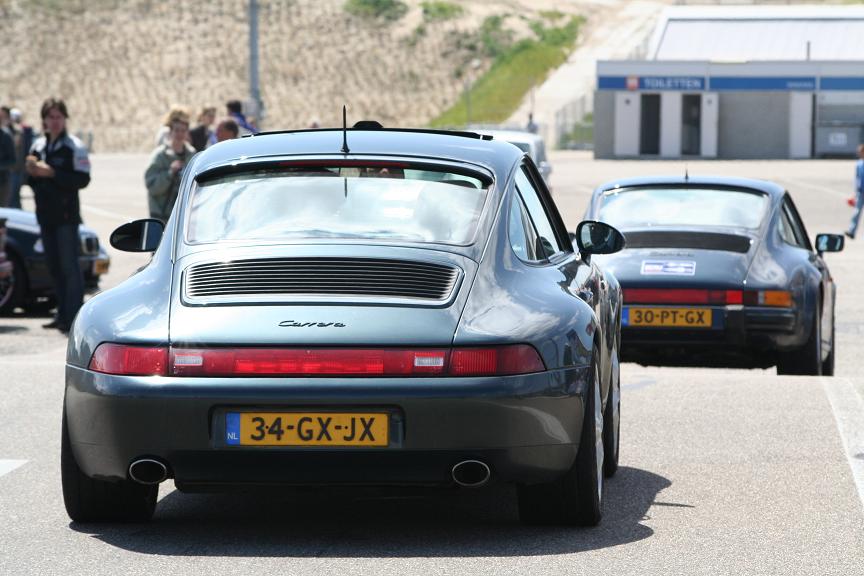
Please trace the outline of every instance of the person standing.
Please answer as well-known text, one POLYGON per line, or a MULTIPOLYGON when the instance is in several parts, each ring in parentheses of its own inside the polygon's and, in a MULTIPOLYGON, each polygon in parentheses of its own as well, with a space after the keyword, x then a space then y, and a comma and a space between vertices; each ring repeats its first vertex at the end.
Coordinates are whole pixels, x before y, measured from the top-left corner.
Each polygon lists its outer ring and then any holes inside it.
POLYGON ((169 142, 158 146, 153 152, 147 169, 145 173, 145 182, 148 192, 148 201, 150 217, 166 222, 170 216, 178 194, 183 168, 196 151, 187 141, 189 132, 189 120, 188 116, 175 115, 172 119, 169 128, 169 142))
POLYGON ((860 144, 857 149, 858 153, 858 159, 856 163, 855 190, 855 209, 848 229, 845 233, 850 239, 854 239, 861 219, 862 211, 864 208, 864 144, 860 144))
POLYGON ((17 160, 16 165, 11 174, 11 190, 10 199, 8 203, 9 207, 21 209, 20 189, 23 184, 26 175, 25 166, 25 159, 31 148, 35 138, 34 130, 30 125, 25 122, 21 111, 16 108, 12 108, 10 112, 13 127, 16 128, 15 132, 17 139, 15 143, 16 147, 17 160))
POLYGON ((235 139, 239 137, 239 127, 233 118, 223 118, 217 125, 215 132, 215 143, 216 143, 231 139, 235 139))
POLYGON ((528 121, 526 125, 526 131, 536 134, 539 132, 539 125, 535 122, 533 117, 533 113, 529 113, 528 117, 528 121))
POLYGON ((0 108, 0 207, 6 207, 10 205, 11 195, 11 176, 17 161, 17 157, 15 149, 15 137, 8 108, 4 106, 0 108))
POLYGON ((242 108, 242 103, 238 100, 231 100, 226 103, 227 112, 229 117, 235 120, 240 130, 240 135, 243 136, 250 134, 257 134, 259 131, 246 117, 243 113, 242 108))
POLYGON ((156 134, 154 143, 156 147, 163 145, 169 144, 171 139, 169 134, 171 125, 174 120, 178 118, 184 121, 188 124, 191 114, 185 106, 173 105, 163 119, 161 125, 156 134))
POLYGON ((198 125, 190 131, 190 140, 193 147, 199 152, 204 150, 210 143, 215 141, 215 136, 211 127, 215 121, 216 111, 216 107, 204 107, 199 114, 197 121, 198 125))
POLYGON ((83 301, 84 284, 78 258, 79 244, 78 227, 81 222, 80 211, 79 190, 84 188, 90 183, 90 164, 87 150, 79 139, 66 133, 68 114, 65 102, 61 99, 49 98, 42 104, 41 115, 43 126, 43 135, 35 141, 25 161, 25 166, 34 195, 37 221, 40 225, 42 242, 46 261, 53 280, 57 299, 57 317, 43 328, 56 328, 64 333, 68 331, 83 301))

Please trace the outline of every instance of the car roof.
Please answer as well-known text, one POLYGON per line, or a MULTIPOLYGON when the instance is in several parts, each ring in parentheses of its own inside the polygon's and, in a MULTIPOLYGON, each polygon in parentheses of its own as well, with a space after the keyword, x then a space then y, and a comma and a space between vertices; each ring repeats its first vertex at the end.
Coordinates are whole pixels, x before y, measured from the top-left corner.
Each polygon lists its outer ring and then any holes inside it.
POLYGON ((774 182, 758 179, 722 176, 687 176, 678 175, 674 176, 647 176, 626 178, 610 181, 602 184, 595 189, 595 196, 616 188, 622 188, 646 186, 671 186, 675 187, 698 186, 717 186, 753 189, 765 193, 774 200, 784 195, 785 189, 774 182))
MULTIPOLYGON (((35 213, 26 210, 14 208, 0 208, 0 219, 6 219, 8 229, 18 229, 38 235, 40 234, 40 228, 35 213)), ((83 231, 94 234, 97 234, 93 229, 83 224, 79 224, 79 231, 83 231)))
POLYGON ((215 167, 238 162, 268 160, 288 156, 321 156, 336 157, 383 156, 409 157, 413 159, 438 160, 473 164, 487 168, 502 181, 522 156, 521 151, 505 141, 482 139, 479 135, 472 133, 375 129, 371 130, 349 129, 345 131, 349 153, 343 155, 343 129, 324 129, 260 134, 222 142, 197 154, 192 169, 196 175, 215 167))

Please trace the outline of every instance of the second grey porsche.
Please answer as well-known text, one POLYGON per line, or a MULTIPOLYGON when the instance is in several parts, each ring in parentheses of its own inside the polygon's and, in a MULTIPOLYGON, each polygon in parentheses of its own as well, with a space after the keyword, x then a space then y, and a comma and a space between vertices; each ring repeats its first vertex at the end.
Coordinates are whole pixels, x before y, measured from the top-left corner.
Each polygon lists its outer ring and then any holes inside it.
POLYGON ((843 235, 818 234, 813 245, 790 194, 775 183, 752 179, 721 177, 662 177, 654 176, 614 181, 596 188, 586 216, 618 226, 627 236, 627 250, 603 258, 603 265, 615 274, 624 289, 622 358, 646 364, 753 367, 766 368, 777 365, 778 374, 833 375, 835 354, 834 317, 836 286, 822 254, 843 250, 843 235))
POLYGON ((575 232, 575 247, 532 160, 513 146, 474 134, 379 129, 373 128, 266 134, 220 144, 196 156, 185 171, 178 202, 166 226, 155 220, 135 221, 116 230, 111 243, 120 250, 156 251, 150 264, 121 285, 89 300, 76 317, 68 348, 62 446, 63 491, 67 512, 76 521, 148 520, 154 512, 158 483, 170 477, 180 491, 218 490, 261 485, 435 485, 473 487, 493 480, 518 484, 520 515, 527 522, 595 525, 601 518, 604 475, 613 475, 618 463, 620 288, 591 261, 591 255, 619 251, 624 239, 611 225, 584 221, 575 232))

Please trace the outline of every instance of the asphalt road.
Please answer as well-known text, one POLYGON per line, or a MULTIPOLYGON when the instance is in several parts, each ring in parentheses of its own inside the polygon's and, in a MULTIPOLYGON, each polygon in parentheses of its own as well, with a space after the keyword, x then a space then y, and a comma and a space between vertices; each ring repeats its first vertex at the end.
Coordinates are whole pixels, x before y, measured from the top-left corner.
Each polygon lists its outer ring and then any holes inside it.
MULTIPOLYGON (((837 307, 837 378, 777 377, 774 370, 714 370, 623 367, 621 466, 619 474, 607 484, 604 522, 595 529, 531 528, 519 525, 513 490, 497 486, 474 491, 337 490, 231 495, 184 495, 163 484, 154 522, 146 525, 79 525, 70 523, 63 508, 59 475, 59 449, 65 337, 39 328, 46 319, 20 316, 0 319, 0 575, 145 574, 392 574, 407 575, 454 574, 864 574, 864 379, 860 370, 864 332, 864 238, 827 258, 839 287, 837 307)), ((811 234, 842 231, 851 212, 844 202, 853 187, 851 161, 690 162, 689 173, 735 174, 779 180, 791 190, 811 234)), ((121 221, 145 215, 144 156, 97 155, 93 159, 94 183, 83 193, 84 218, 104 239, 121 221)), ((555 196, 569 226, 578 223, 592 187, 605 179, 648 173, 684 173, 684 162, 597 162, 580 153, 553 154, 555 196)), ((111 251, 112 268, 102 287, 113 287, 147 259, 111 251)))

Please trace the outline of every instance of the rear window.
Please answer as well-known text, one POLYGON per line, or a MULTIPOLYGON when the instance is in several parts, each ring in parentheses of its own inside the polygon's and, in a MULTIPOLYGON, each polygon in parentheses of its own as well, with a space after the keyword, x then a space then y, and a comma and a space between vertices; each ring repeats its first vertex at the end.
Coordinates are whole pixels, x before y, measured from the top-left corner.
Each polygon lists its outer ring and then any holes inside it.
POLYGON ((186 242, 193 244, 240 240, 317 239, 369 239, 464 245, 472 241, 487 195, 487 184, 475 177, 439 170, 375 165, 371 166, 299 166, 233 174, 203 182, 193 191, 189 205, 186 233, 186 242))
POLYGON ((621 229, 655 226, 712 226, 758 229, 764 217, 768 204, 768 196, 755 191, 703 188, 623 188, 605 192, 600 200, 599 219, 621 229))

